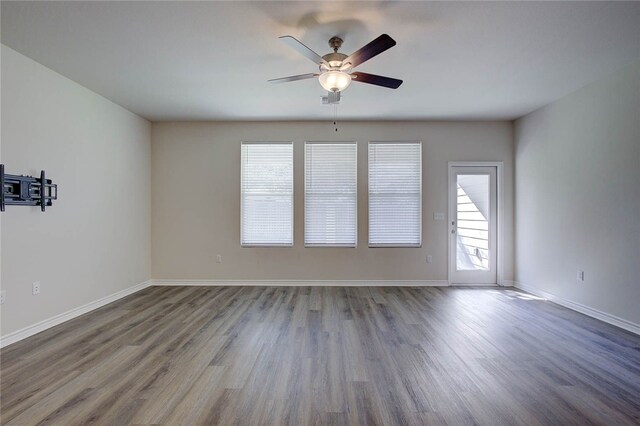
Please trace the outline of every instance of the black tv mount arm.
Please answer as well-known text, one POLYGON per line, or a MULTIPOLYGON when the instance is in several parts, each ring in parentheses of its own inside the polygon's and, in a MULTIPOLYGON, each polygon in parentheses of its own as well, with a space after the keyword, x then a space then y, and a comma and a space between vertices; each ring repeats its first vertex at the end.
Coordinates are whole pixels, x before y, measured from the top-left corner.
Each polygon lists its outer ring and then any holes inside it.
POLYGON ((46 178, 44 169, 41 172, 39 178, 30 176, 5 174, 4 169, 4 164, 0 164, 0 187, 2 190, 0 194, 0 211, 5 211, 5 205, 40 206, 42 212, 44 212, 47 206, 52 206, 53 200, 57 200, 57 184, 53 184, 51 180, 46 178))

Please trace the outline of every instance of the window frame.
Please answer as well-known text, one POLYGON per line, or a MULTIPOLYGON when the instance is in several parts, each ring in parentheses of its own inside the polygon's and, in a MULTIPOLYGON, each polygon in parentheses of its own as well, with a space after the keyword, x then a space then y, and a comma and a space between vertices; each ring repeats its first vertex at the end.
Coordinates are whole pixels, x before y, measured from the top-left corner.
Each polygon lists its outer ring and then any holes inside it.
POLYGON ((291 141, 242 141, 240 145, 240 161, 241 165, 240 172, 240 244, 241 248, 290 248, 294 247, 295 241, 295 228, 294 224, 295 220, 295 144, 291 141), (245 165, 243 160, 242 149, 243 145, 291 145, 291 167, 292 171, 291 184, 291 243, 282 244, 272 243, 259 244, 253 243, 243 244, 244 208, 244 185, 243 187, 245 165))
POLYGON ((304 231, 304 248, 358 248, 358 214, 359 210, 358 197, 358 145, 357 141, 305 141, 304 146, 304 168, 303 172, 304 176, 304 188, 303 192, 304 196, 304 215, 303 219, 304 231), (307 144, 319 144, 336 145, 341 144, 354 145, 355 149, 355 221, 354 225, 355 227, 354 244, 319 244, 315 243, 309 244, 306 241, 307 195, 307 144))
POLYGON ((368 142, 367 151, 367 185, 368 183, 367 194, 368 236, 368 248, 422 248, 423 242, 423 236, 422 232, 423 222, 423 183, 422 179, 423 175, 423 145, 422 141, 416 140, 390 141, 376 140, 368 142), (370 146, 376 144, 417 144, 419 147, 419 157, 420 167, 418 179, 419 181, 419 205, 420 209, 419 216, 419 244, 393 243, 384 243, 372 244, 371 241, 371 158, 371 151, 370 146))

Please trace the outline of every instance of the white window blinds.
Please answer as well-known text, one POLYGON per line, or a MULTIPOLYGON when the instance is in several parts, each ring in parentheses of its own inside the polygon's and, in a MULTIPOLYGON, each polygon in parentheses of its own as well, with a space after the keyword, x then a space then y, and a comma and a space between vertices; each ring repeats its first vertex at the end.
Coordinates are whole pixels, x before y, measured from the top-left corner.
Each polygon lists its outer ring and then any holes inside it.
POLYGON ((421 247, 421 142, 369 142, 369 247, 421 247))
POLYGON ((357 149, 355 142, 334 143, 318 142, 306 142, 305 147, 305 246, 338 246, 355 247, 357 240, 357 149))
POLYGON ((243 143, 241 150, 241 245, 248 246, 293 246, 293 147, 292 143, 243 143))

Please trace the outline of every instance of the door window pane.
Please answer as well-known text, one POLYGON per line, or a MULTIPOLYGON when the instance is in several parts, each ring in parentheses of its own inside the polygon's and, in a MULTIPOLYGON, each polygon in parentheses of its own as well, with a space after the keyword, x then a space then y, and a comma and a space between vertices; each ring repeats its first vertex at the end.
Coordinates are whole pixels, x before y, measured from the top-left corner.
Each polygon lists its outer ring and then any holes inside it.
POLYGON ((490 203, 490 175, 457 175, 457 227, 456 250, 456 267, 458 271, 467 270, 485 271, 489 270, 489 225, 490 203))

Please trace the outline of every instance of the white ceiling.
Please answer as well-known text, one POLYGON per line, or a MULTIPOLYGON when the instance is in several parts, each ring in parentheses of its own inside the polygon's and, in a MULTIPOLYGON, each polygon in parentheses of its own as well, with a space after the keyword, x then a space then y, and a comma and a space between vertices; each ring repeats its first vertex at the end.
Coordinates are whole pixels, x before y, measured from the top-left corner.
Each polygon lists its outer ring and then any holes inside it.
POLYGON ((252 2, 2 2, 1 42, 149 120, 225 120, 326 119, 332 116, 332 108, 321 104, 322 88, 314 79, 277 85, 267 83, 268 79, 316 71, 314 64, 276 39, 280 35, 293 35, 322 55, 330 51, 327 40, 335 34, 344 38, 343 52, 350 53, 384 32, 396 39, 398 45, 361 66, 357 70, 404 79, 404 83, 397 91, 354 82, 344 93, 338 116, 342 119, 515 119, 635 60, 640 58, 640 2, 252 2))

